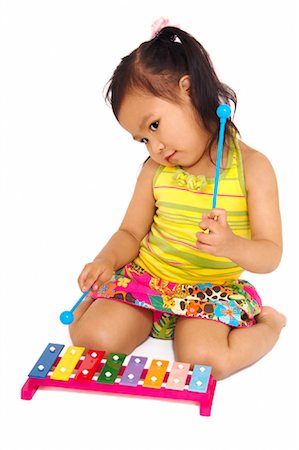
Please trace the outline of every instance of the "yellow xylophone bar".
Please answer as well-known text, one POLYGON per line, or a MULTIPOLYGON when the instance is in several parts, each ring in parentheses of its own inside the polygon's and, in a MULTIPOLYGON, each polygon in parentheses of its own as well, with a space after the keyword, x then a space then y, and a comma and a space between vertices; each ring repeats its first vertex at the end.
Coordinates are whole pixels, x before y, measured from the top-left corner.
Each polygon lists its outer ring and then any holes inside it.
POLYGON ((65 355, 61 359, 56 368, 51 376, 51 379, 68 381, 77 364, 84 352, 85 348, 81 347, 70 346, 66 351, 65 355))

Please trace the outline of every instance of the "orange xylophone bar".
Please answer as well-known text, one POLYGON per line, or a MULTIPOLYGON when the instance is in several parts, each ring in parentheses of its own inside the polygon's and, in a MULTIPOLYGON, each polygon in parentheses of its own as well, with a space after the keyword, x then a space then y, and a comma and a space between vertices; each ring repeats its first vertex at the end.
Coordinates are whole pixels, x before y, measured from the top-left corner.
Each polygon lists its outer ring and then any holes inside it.
POLYGON ((32 369, 27 380, 21 390, 21 398, 25 400, 31 400, 38 387, 57 387, 90 391, 104 392, 178 400, 189 401, 199 404, 201 416, 210 416, 216 383, 211 374, 211 366, 195 365, 191 371, 190 364, 174 362, 170 371, 167 371, 169 361, 153 359, 148 369, 145 368, 147 357, 131 355, 127 365, 123 365, 127 355, 120 353, 110 353, 105 361, 104 357, 105 351, 89 350, 83 355, 85 348, 72 346, 68 347, 63 356, 59 356, 65 345, 49 343, 46 348, 32 369))

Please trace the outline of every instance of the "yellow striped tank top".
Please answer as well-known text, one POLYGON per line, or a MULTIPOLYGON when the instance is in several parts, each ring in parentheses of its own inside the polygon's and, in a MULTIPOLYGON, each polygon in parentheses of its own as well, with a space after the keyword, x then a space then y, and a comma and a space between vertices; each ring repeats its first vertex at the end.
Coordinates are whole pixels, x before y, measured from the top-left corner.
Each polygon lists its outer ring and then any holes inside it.
MULTIPOLYGON (((227 258, 213 256, 199 251, 196 247, 196 233, 200 230, 199 225, 203 213, 209 213, 212 208, 212 200, 214 188, 214 178, 208 178, 192 175, 177 166, 159 166, 153 180, 154 197, 156 202, 156 211, 150 231, 142 241, 139 254, 135 262, 153 276, 178 283, 187 283, 192 284, 208 282, 219 284, 239 278, 243 269, 227 258)), ((246 192, 240 147, 236 139, 231 139, 229 148, 226 168, 221 173, 218 186, 217 207, 226 209, 228 223, 234 233, 239 236, 249 239, 251 235, 248 216, 246 192)))

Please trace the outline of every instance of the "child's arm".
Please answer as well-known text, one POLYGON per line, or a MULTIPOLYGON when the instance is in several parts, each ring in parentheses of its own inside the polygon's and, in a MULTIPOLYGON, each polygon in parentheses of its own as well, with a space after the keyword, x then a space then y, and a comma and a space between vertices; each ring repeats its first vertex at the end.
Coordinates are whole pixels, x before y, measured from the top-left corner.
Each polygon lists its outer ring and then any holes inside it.
POLYGON ((273 271, 279 264, 282 253, 282 235, 277 184, 274 171, 268 159, 262 154, 249 148, 241 143, 248 200, 248 209, 252 236, 250 240, 242 238, 234 234, 227 223, 225 210, 213 210, 209 217, 205 216, 200 224, 203 229, 210 228, 210 234, 197 233, 197 247, 202 251, 217 256, 229 258, 245 270, 256 273, 267 273, 273 271), (215 216, 219 216, 217 221, 212 220, 215 216))
POLYGON ((96 257, 93 262, 86 265, 80 275, 78 281, 81 290, 85 291, 92 287, 95 291, 100 284, 109 280, 115 271, 134 259, 139 253, 140 242, 150 229, 155 212, 155 200, 153 196, 153 178, 156 171, 159 166, 150 159, 144 165, 136 183, 135 190, 123 220, 117 232, 111 238, 106 245, 96 257))

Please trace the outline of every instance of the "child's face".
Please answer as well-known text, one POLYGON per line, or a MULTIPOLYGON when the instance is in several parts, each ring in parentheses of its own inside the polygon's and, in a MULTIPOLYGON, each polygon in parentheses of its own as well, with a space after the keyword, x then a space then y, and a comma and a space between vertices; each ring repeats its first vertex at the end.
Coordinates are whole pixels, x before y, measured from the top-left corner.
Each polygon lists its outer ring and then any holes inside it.
POLYGON ((118 119, 122 127, 132 135, 134 139, 145 144, 152 159, 159 164, 174 166, 179 165, 186 169, 194 167, 201 158, 205 150, 209 135, 196 114, 191 102, 188 92, 181 89, 179 93, 181 103, 173 103, 167 100, 149 94, 141 93, 140 91, 128 93, 125 97, 123 101, 119 112, 118 119))

